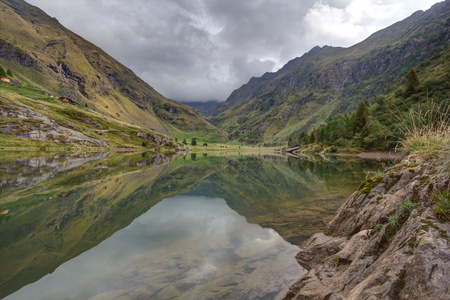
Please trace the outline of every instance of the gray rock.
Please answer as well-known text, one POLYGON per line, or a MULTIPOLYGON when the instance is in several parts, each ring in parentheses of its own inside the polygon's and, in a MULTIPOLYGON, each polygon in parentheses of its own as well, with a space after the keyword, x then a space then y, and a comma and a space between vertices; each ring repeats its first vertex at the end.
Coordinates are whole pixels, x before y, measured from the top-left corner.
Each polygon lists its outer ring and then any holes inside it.
POLYGON ((78 131, 64 126, 59 125, 56 121, 27 107, 14 107, 3 108, 1 112, 2 115, 16 118, 22 120, 33 120, 34 125, 25 125, 25 132, 19 131, 13 126, 7 125, 4 130, 11 131, 16 131, 16 136, 19 137, 43 141, 53 140, 59 143, 70 144, 91 145, 104 147, 108 146, 106 142, 93 138, 89 137, 78 131))
POLYGON ((418 162, 411 157, 394 171, 387 172, 385 176, 368 179, 361 186, 359 190, 350 196, 327 227, 326 232, 313 235, 303 246, 296 258, 302 266, 309 268, 309 272, 297 281, 283 299, 450 299, 450 251, 449 247, 450 223, 440 221, 435 215, 428 196, 432 189, 448 188, 450 182, 448 174, 444 176, 437 171, 434 162, 421 162, 419 167, 409 167, 409 162, 416 166, 418 162), (419 204, 411 211, 402 208, 400 204, 406 200, 419 204))

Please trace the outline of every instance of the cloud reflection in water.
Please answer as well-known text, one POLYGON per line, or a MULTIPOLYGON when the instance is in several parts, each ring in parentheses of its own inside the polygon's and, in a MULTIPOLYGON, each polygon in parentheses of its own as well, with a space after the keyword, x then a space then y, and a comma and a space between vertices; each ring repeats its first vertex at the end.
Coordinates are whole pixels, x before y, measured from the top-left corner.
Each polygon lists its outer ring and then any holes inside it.
POLYGON ((135 220, 127 227, 119 231, 99 245, 62 265, 51 274, 11 295, 8 299, 81 299, 148 298, 163 299, 175 297, 189 299, 221 298, 236 299, 265 298, 269 299, 280 298, 292 283, 305 272, 294 259, 298 248, 285 241, 272 229, 263 228, 255 224, 249 224, 246 219, 230 208, 223 199, 198 196, 179 195, 162 201, 135 220))

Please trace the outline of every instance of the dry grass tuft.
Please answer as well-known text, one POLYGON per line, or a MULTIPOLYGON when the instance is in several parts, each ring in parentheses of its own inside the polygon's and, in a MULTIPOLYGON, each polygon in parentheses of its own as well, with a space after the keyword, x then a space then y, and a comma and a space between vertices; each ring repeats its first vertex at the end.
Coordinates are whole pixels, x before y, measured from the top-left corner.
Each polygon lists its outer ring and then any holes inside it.
POLYGON ((408 120, 401 122, 405 130, 405 138, 401 143, 402 147, 410 153, 414 153, 428 157, 436 157, 444 160, 443 163, 446 164, 446 168, 450 168, 449 156, 450 146, 450 107, 449 103, 437 106, 434 103, 430 102, 426 111, 420 111, 410 110, 408 120))

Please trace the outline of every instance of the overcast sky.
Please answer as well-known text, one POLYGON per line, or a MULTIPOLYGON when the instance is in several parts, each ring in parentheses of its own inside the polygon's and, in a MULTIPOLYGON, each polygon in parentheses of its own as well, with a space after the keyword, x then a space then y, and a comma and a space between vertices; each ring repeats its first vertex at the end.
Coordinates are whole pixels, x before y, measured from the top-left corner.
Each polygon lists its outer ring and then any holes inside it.
POLYGON ((290 60, 303 54, 316 45, 342 46, 347 47, 363 40, 373 33, 407 17, 417 10, 425 10, 438 1, 432 0, 221 0, 25 0, 42 9, 49 15, 58 19, 64 26, 100 47, 129 68, 166 97, 176 100, 188 101, 225 100, 233 90, 246 83, 252 77, 277 70, 290 60))

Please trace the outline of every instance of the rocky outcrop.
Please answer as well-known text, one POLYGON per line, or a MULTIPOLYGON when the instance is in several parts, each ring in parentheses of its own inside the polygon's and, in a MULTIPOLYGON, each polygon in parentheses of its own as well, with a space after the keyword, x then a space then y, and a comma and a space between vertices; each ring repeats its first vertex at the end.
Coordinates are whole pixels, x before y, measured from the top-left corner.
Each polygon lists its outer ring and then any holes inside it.
POLYGON ((6 174, 13 174, 16 176, 10 176, 0 179, 0 187, 4 194, 20 189, 24 189, 29 188, 65 172, 69 172, 89 162, 107 158, 107 153, 78 153, 76 154, 58 154, 54 156, 44 156, 21 159, 17 159, 11 163, 0 163, 0 170, 6 174))
POLYGON ((328 224, 325 233, 319 233, 312 236, 297 255, 298 262, 309 271, 292 286, 283 299, 450 299, 450 250, 449 246, 450 222, 440 219, 436 212, 434 199, 439 195, 447 195, 450 184, 448 172, 439 171, 438 163, 414 158, 409 158, 389 171, 383 176, 370 177, 362 183, 358 191, 352 194, 338 212, 335 218, 328 224))
POLYGON ((28 53, 25 53, 23 49, 18 48, 12 44, 3 39, 0 39, 0 57, 6 60, 16 62, 25 67, 32 68, 38 71, 43 71, 36 59, 32 58, 28 53))
POLYGON ((143 139, 148 141, 150 145, 151 145, 155 147, 162 147, 168 144, 169 143, 171 143, 171 140, 168 138, 167 137, 155 134, 141 133, 137 133, 137 137, 139 137, 143 139))
POLYGON ((19 122, 6 124, 5 126, 0 126, 0 133, 10 132, 14 133, 17 137, 43 141, 53 141, 59 144, 75 144, 91 146, 105 147, 109 146, 103 141, 89 137, 78 131, 58 124, 55 120, 37 112, 28 107, 14 106, 3 104, 0 108, 0 117, 13 118, 19 122))

